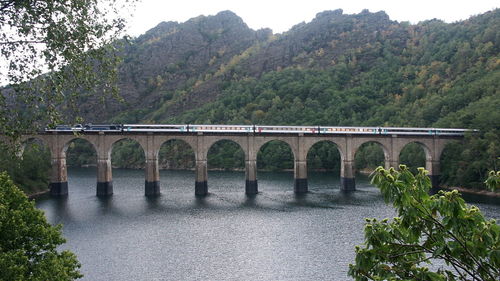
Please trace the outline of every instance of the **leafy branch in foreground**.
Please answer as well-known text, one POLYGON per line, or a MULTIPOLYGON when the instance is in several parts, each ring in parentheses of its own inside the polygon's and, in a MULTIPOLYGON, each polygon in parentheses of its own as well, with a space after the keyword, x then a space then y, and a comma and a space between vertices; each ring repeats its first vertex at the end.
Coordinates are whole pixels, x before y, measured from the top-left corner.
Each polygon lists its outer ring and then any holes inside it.
POLYGON ((487 221, 476 206, 467 206, 457 190, 446 192, 442 191, 434 195, 429 195, 431 184, 426 170, 420 168, 417 174, 413 175, 406 166, 400 164, 400 170, 377 168, 371 180, 380 190, 386 202, 391 202, 399 215, 392 220, 385 219, 380 221, 368 218, 365 227, 365 244, 356 248, 355 264, 350 264, 349 275, 359 280, 500 280, 500 228, 494 220, 487 221))
POLYGON ((494 172, 496 171, 490 171, 487 179, 485 182, 486 186, 492 191, 500 190, 500 171, 494 172))
POLYGON ((36 209, 33 202, 29 201, 22 191, 18 189, 10 179, 5 171, 0 176, 0 280, 72 280, 82 277, 79 271, 80 265, 74 254, 69 251, 58 251, 57 247, 66 241, 61 234, 61 226, 52 226, 46 220, 43 211, 36 209))
POLYGON ((37 129, 33 126, 59 122, 61 116, 60 111, 65 108, 76 109, 75 99, 83 94, 96 92, 104 96, 108 94, 117 96, 118 91, 114 82, 117 76, 117 66, 122 59, 118 56, 115 42, 125 27, 124 12, 134 0, 28 0, 22 1, 6 0, 0 2, 0 57, 2 62, 0 66, 0 84, 9 83, 8 87, 0 88, 0 133, 14 136, 20 132, 37 129))

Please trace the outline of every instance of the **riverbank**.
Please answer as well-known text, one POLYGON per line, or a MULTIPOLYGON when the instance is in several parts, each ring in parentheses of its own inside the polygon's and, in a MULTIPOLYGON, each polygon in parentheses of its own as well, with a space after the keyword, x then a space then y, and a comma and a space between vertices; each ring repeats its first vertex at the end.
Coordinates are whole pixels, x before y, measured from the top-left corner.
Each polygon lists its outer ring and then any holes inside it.
POLYGON ((40 197, 49 193, 51 191, 48 189, 45 190, 32 193, 29 194, 25 192, 25 193, 29 199, 35 199, 40 197))
POLYGON ((468 189, 463 187, 455 187, 441 186, 440 189, 448 191, 457 190, 461 193, 466 194, 470 194, 484 196, 488 197, 499 198, 500 200, 500 192, 496 192, 485 190, 472 189, 468 189))

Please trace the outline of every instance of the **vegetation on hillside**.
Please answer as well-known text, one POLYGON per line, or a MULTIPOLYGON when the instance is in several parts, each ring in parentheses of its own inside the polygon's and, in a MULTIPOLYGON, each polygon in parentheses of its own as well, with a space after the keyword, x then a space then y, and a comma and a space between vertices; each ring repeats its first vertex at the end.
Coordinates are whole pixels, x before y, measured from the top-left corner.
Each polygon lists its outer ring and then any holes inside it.
MULTIPOLYGON (((450 144, 441 156, 443 184, 481 188, 488 170, 498 170, 500 119, 500 9, 459 22, 448 24, 438 20, 427 21, 414 25, 392 21, 384 12, 346 15, 340 10, 319 13, 310 23, 297 25, 284 34, 274 35, 268 30, 252 31, 233 13, 226 11, 214 16, 196 18, 183 23, 163 23, 145 34, 129 42, 123 53, 124 64, 120 72, 120 88, 127 102, 123 105, 107 104, 103 111, 112 123, 183 123, 360 126, 451 127, 479 129, 479 133, 467 136, 465 142, 450 144)), ((218 169, 241 168, 241 153, 236 146, 217 144, 209 155, 210 166, 218 169)), ((334 146, 322 144, 310 153, 309 168, 339 170, 340 157, 334 146)), ((141 167, 143 158, 136 144, 121 143, 113 151, 113 165, 120 167, 141 167)), ((273 170, 290 166, 291 153, 278 145, 271 145, 271 149, 260 157, 259 168, 273 170)), ((160 156, 169 155, 170 159, 161 161, 164 168, 182 168, 192 163, 190 149, 184 144, 175 146, 179 155, 163 147, 160 156)), ((375 144, 370 144, 356 154, 356 169, 374 168, 383 161, 382 150, 375 144)), ((414 168, 424 165, 424 152, 417 144, 411 144, 400 154, 400 161, 414 168)), ((101 115, 100 106, 91 98, 81 103, 86 118, 91 121, 101 115)), ((93 161, 82 159, 67 159, 71 166, 93 161)))
POLYGON ((29 142, 24 146, 24 150, 21 157, 17 157, 11 149, 0 144, 0 171, 6 171, 17 186, 21 187, 28 194, 32 194, 47 190, 49 182, 50 172, 50 153, 46 147, 36 142, 29 142))

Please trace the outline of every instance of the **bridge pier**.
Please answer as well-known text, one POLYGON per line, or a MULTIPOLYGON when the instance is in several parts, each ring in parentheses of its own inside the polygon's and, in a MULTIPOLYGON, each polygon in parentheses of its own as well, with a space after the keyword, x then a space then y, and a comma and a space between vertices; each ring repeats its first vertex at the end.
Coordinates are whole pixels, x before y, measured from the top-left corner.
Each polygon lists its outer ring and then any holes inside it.
POLYGON ((427 161, 426 162, 426 168, 429 172, 428 176, 430 177, 431 183, 433 188, 435 188, 439 187, 440 181, 440 176, 441 178, 440 171, 440 162, 438 161, 433 160, 429 160, 427 161))
POLYGON ((112 171, 111 160, 107 157, 103 158, 98 156, 97 165, 97 187, 96 196, 107 196, 113 194, 112 171))
POLYGON ((307 162, 304 160, 297 160, 295 161, 294 170, 294 192, 297 193, 306 193, 308 192, 307 171, 307 162))
POLYGON ((200 196, 204 196, 208 194, 208 188, 207 181, 208 177, 207 172, 207 160, 196 160, 196 168, 195 166, 196 172, 195 191, 195 195, 200 196))
POLYGON ((158 159, 156 158, 149 158, 151 159, 146 159, 145 168, 145 196, 155 196, 160 194, 160 183, 159 170, 158 159))
POLYGON ((341 173, 340 182, 340 190, 345 191, 354 191, 355 189, 354 164, 353 166, 353 160, 346 160, 342 161, 341 173))
POLYGON ((256 160, 247 160, 245 164, 245 178, 246 176, 245 190, 246 194, 253 195, 251 194, 256 194, 258 193, 257 174, 257 169, 256 160))
POLYGON ((391 161, 386 161, 385 164, 385 169, 390 169, 392 166, 394 169, 398 169, 399 167, 399 161, 397 160, 389 160, 391 161))
POLYGON ((59 156, 51 159, 51 169, 50 190, 50 194, 54 196, 58 196, 67 195, 68 193, 67 171, 66 168, 66 160, 65 156, 59 156))

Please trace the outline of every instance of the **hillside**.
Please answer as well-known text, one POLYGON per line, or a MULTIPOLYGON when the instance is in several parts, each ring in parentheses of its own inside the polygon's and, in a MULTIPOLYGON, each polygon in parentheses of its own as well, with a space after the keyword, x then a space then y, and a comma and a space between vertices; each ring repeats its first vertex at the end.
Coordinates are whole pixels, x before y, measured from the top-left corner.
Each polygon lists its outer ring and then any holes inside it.
POLYGON ((139 37, 132 40, 120 42, 123 46, 123 61, 119 79, 120 95, 124 98, 125 102, 108 101, 102 105, 98 98, 87 97, 88 99, 82 101, 82 114, 89 122, 102 122, 115 116, 120 112, 127 111, 133 122, 139 122, 145 114, 156 110, 163 104, 174 98, 179 100, 179 103, 190 103, 192 108, 210 101, 214 100, 219 90, 218 84, 208 82, 204 86, 204 93, 191 100, 184 93, 192 90, 199 79, 209 80, 210 73, 216 73, 222 65, 230 62, 233 58, 259 42, 265 42, 271 34, 271 30, 262 30, 256 31, 249 29, 243 21, 233 13, 229 11, 219 13, 215 16, 199 16, 181 24, 174 22, 163 22, 139 37))
MULTIPOLYGON (((500 104, 500 10, 498 9, 466 20, 450 24, 437 20, 426 21, 415 25, 393 21, 383 12, 371 13, 366 10, 358 14, 348 15, 339 10, 319 13, 311 22, 298 24, 283 34, 272 34, 271 30, 252 31, 234 12, 226 11, 213 16, 201 16, 182 23, 164 22, 140 37, 126 43, 120 85, 126 104, 106 104, 102 111, 112 122, 245 124, 390 126, 459 127, 481 129, 481 136, 469 137, 466 143, 450 146, 443 155, 443 178, 446 183, 479 186, 488 169, 498 169, 500 104)), ((407 163, 423 164, 422 150, 410 148, 400 156, 407 163)), ((318 168, 332 167, 339 156, 334 152, 334 159, 324 159, 314 166, 318 168)), ((87 120, 102 122, 96 118, 96 103, 89 102, 87 120)), ((378 163, 381 155, 370 148, 362 155, 378 155, 378 163)), ((279 152, 275 157, 270 157, 269 162, 283 158, 279 152)))
MULTIPOLYGON (((480 187, 488 169, 498 169, 500 129, 500 8, 462 21, 449 24, 436 19, 413 24, 393 21, 383 12, 372 13, 366 10, 358 14, 349 15, 340 10, 320 12, 311 22, 298 24, 283 34, 274 34, 268 29, 253 31, 234 13, 225 11, 213 16, 199 16, 183 23, 164 22, 137 38, 122 42, 123 46, 119 85, 125 103, 109 100, 103 103, 98 96, 81 98, 80 109, 86 122, 149 123, 182 123, 320 125, 453 127, 474 128, 482 131, 476 136, 468 136, 465 143, 450 145, 441 158, 444 184, 480 187)), ((243 168, 243 159, 231 160, 239 148, 219 143, 214 149, 220 153, 209 155, 209 166, 216 168, 243 168)), ((258 168, 271 169, 287 169, 292 167, 289 150, 272 143, 258 168)), ((124 167, 141 167, 144 158, 132 143, 121 143, 113 153, 114 165, 124 167)), ((320 146, 313 150, 310 167, 320 169, 338 169, 339 156, 335 148, 320 146)), ((356 168, 378 165, 383 159, 380 149, 371 144, 356 156, 356 168)), ((173 150, 183 155, 162 163, 162 167, 181 168, 192 165, 188 148, 175 144, 173 150)), ((422 150, 417 147, 410 147, 401 154, 401 162, 421 165, 425 162, 422 150)), ((86 164, 93 157, 79 157, 79 161, 68 159, 68 164, 86 164)))
MULTIPOLYGON (((496 127, 474 115, 466 120, 457 116, 462 111, 475 111, 486 106, 492 113, 497 105, 499 68, 500 12, 496 10, 453 24, 432 20, 413 25, 391 21, 384 12, 347 15, 340 10, 319 13, 310 23, 298 24, 286 33, 274 34, 269 30, 252 31, 235 13, 226 11, 213 16, 201 16, 182 23, 164 22, 145 34, 127 43, 124 52, 124 63, 121 71, 120 88, 126 104, 106 104, 102 111, 110 120, 121 122, 251 123, 286 124, 432 126, 496 127)), ((95 113, 95 104, 91 102, 86 112, 95 113)), ((87 120, 99 122, 94 115, 87 115, 87 120)))

